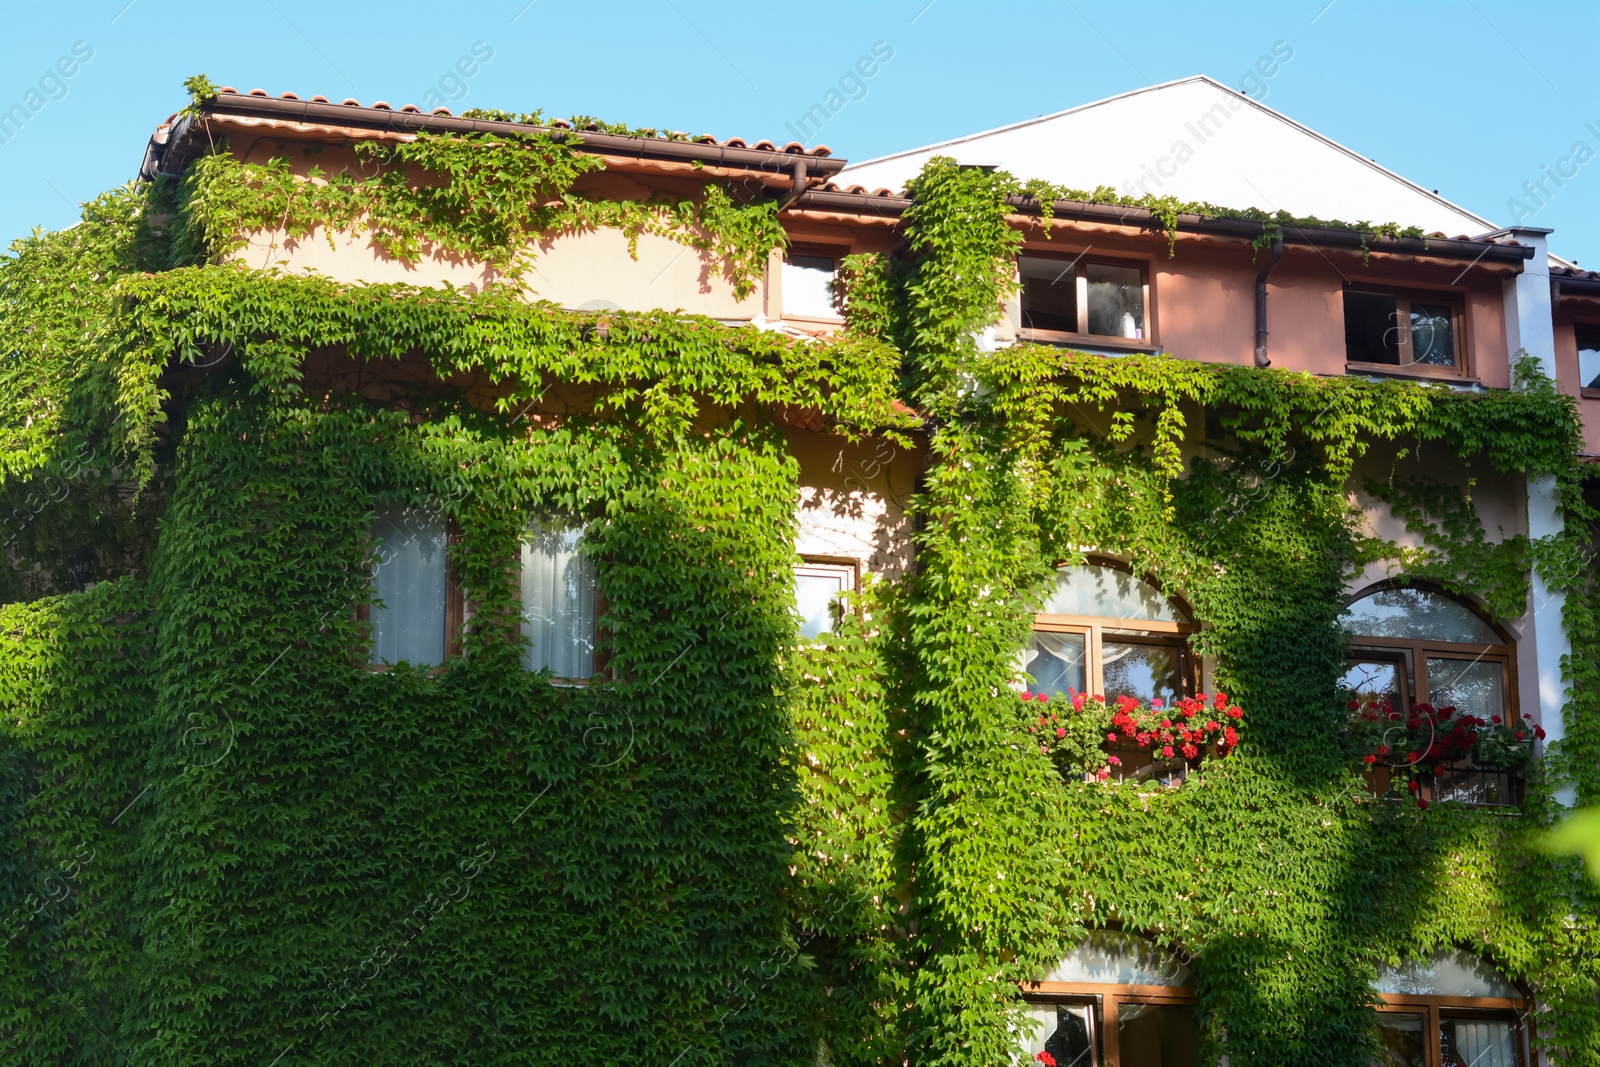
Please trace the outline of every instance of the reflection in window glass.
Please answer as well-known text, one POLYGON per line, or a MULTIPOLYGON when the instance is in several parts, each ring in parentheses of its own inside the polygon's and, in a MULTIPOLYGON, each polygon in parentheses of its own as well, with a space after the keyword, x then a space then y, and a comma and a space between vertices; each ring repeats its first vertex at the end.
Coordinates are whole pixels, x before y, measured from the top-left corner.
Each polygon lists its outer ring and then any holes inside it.
POLYGON ((1077 308, 1077 285, 1074 261, 1025 257, 1018 262, 1022 285, 1021 304, 1023 328, 1075 333, 1079 331, 1077 308))
POLYGON ((581 549, 582 527, 535 523, 522 547, 521 572, 522 633, 529 640, 523 654, 523 665, 531 670, 549 669, 557 678, 586 678, 594 673, 596 581, 593 563, 581 549))
POLYGON ((1058 568, 1056 589, 1041 610, 1050 614, 1098 617, 1102 618, 1182 622, 1189 621, 1159 590, 1122 570, 1098 564, 1088 564, 1083 566, 1058 568))
POLYGON ((1029 1006, 1028 1015, 1039 1023, 1025 1046, 1031 1062, 1039 1052, 1050 1053, 1058 1067, 1094 1067, 1094 1008, 1088 1003, 1062 1003, 1057 1004, 1034 1004, 1029 1006))
POLYGON ((795 567, 796 612, 799 617, 800 635, 805 638, 814 638, 833 631, 834 603, 841 593, 854 590, 855 570, 851 565, 807 562, 795 567))
POLYGON ((1600 389, 1600 328, 1580 328, 1577 332, 1580 383, 1583 388, 1600 389))
POLYGON ((1427 662, 1429 685, 1429 703, 1439 708, 1452 706, 1463 712, 1485 719, 1506 714, 1503 665, 1498 661, 1484 660, 1475 661, 1429 658, 1427 662))
POLYGON ((1380 706, 1386 704, 1396 710, 1404 710, 1406 703, 1401 698, 1399 665, 1392 661, 1363 660, 1350 662, 1340 682, 1341 689, 1349 694, 1347 699, 1358 701, 1362 705, 1375 700, 1380 706))
POLYGON ((1439 952, 1425 959, 1406 959, 1399 968, 1382 967, 1372 987, 1379 993, 1392 994, 1514 999, 1520 996, 1515 987, 1488 962, 1456 949, 1439 952))
POLYGON ((1174 647, 1115 641, 1108 638, 1102 645, 1102 668, 1105 694, 1110 701, 1125 694, 1146 703, 1157 697, 1170 704, 1180 695, 1181 681, 1178 650, 1174 647))
POLYGON ((1033 679, 1033 691, 1049 694, 1065 693, 1070 690, 1082 693, 1087 690, 1085 635, 1081 634, 1035 631, 1033 648, 1024 653, 1024 668, 1033 679))
POLYGON ((810 317, 833 317, 839 315, 834 303, 831 286, 835 276, 836 264, 834 259, 820 256, 790 255, 784 259, 781 272, 782 298, 782 314, 810 317))
POLYGON ((1453 334, 1452 309, 1447 305, 1424 304, 1413 301, 1410 305, 1410 316, 1412 347, 1412 359, 1414 363, 1447 366, 1454 366, 1456 361, 1453 334))
POLYGON ((1512 1023, 1508 1020, 1484 1019, 1454 1019, 1446 1018, 1441 1020, 1440 1032, 1442 1057, 1441 1067, 1517 1067, 1515 1035, 1512 1023))
POLYGON ((1093 335, 1143 340, 1144 335, 1144 313, 1142 271, 1137 267, 1089 263, 1085 268, 1088 285, 1088 332, 1093 335))
POLYGON ((1384 1013, 1378 1014, 1377 1031, 1380 1048, 1379 1056, 1373 1061, 1373 1067, 1426 1067, 1424 1040, 1423 1016, 1419 1014, 1384 1013))
POLYGON ((415 510, 397 509, 379 514, 372 531, 379 544, 374 569, 374 599, 370 615, 373 631, 371 662, 392 664, 406 661, 420 666, 436 666, 444 661, 447 583, 446 530, 443 518, 415 510))
POLYGON ((1194 983, 1194 975, 1182 961, 1146 939, 1112 930, 1093 930, 1051 973, 1046 980, 1067 983, 1187 987, 1194 983))
POLYGON ((1188 1006, 1143 1004, 1124 1002, 1119 1005, 1117 1038, 1121 1067, 1193 1067, 1197 1062, 1198 1032, 1193 1008, 1188 1006))
POLYGON ((1340 624, 1347 633, 1358 636, 1437 641, 1498 646, 1502 641, 1489 625, 1464 606, 1442 595, 1414 588, 1378 590, 1354 603, 1340 616, 1340 624))

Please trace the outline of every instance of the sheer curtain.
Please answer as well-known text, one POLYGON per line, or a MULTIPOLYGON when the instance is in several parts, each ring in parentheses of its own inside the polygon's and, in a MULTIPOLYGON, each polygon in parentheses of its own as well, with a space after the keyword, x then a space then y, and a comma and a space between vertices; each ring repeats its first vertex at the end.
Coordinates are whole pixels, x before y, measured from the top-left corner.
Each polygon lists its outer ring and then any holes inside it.
POLYGON ((554 676, 566 678, 587 678, 594 673, 594 655, 597 590, 593 563, 582 550, 582 528, 555 522, 534 522, 523 545, 521 578, 522 632, 528 640, 522 661, 529 670, 549 669, 554 676))
POLYGON ((447 584, 446 528, 442 517, 414 510, 396 509, 380 513, 374 524, 374 538, 379 542, 374 571, 375 600, 370 611, 374 640, 371 658, 372 663, 397 663, 403 661, 425 666, 436 666, 444 661, 447 584))
POLYGON ((1445 1067, 1518 1067, 1512 1025, 1507 1021, 1448 1019, 1442 1022, 1444 1040, 1443 1061, 1445 1067))

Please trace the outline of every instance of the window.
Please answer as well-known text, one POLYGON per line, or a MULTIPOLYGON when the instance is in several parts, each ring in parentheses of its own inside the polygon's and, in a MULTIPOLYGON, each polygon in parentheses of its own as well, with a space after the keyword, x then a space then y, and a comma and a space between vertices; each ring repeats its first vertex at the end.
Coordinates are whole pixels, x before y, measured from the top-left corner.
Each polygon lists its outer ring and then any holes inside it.
POLYGON ((1182 962, 1146 940, 1114 931, 1095 931, 1042 982, 1023 987, 1034 1029, 1022 1044, 1030 1061, 1042 1051, 1051 1054, 1058 1067, 1188 1067, 1198 1064, 1193 973, 1182 962))
MULTIPOLYGON (((1515 662, 1509 642, 1487 621, 1465 605, 1440 593, 1412 587, 1385 587, 1358 599, 1340 616, 1340 625, 1351 638, 1351 651, 1342 685, 1351 700, 1363 705, 1375 701, 1406 716, 1419 703, 1441 709, 1451 707, 1484 720, 1512 720, 1515 715, 1515 662)), ((1497 805, 1520 803, 1521 782, 1515 776, 1463 760, 1439 768, 1436 798, 1497 805)))
POLYGON ((594 674, 596 636, 597 586, 593 562, 582 549, 582 527, 565 521, 536 521, 529 526, 521 551, 521 631, 526 640, 522 661, 527 670, 548 670, 557 678, 581 679, 594 674))
POLYGON ((1408 959, 1399 969, 1382 968, 1374 985, 1383 1002, 1375 1022, 1381 1051, 1373 1067, 1521 1067, 1526 1040, 1519 1020, 1529 1007, 1520 992, 1491 965, 1466 953, 1451 949, 1424 960, 1408 959))
POLYGON ((857 577, 857 565, 855 561, 832 560, 819 557, 803 557, 804 562, 794 568, 795 584, 796 610, 800 620, 800 636, 813 639, 823 633, 832 632, 834 627, 834 605, 841 593, 855 590, 857 577))
POLYGON ((1438 374, 1455 375, 1466 373, 1461 351, 1460 302, 1453 294, 1364 290, 1348 287, 1344 292, 1344 324, 1348 364, 1358 367, 1400 368, 1438 374))
POLYGON ((373 632, 372 664, 395 664, 403 661, 422 666, 441 665, 460 620, 461 602, 459 590, 450 580, 447 549, 448 530, 442 517, 417 509, 391 509, 378 514, 372 533, 378 544, 373 570, 374 599, 368 610, 373 632))
POLYGON ((1054 340, 1050 335, 1069 335, 1135 343, 1129 347, 1143 347, 1150 338, 1146 312, 1150 302, 1144 267, 1136 263, 1090 260, 1080 256, 1071 259, 1024 255, 1020 260, 1022 326, 1027 335, 1040 340, 1054 340))
POLYGON ((1579 324, 1575 329, 1578 354, 1580 386, 1587 393, 1600 396, 1600 326, 1584 325, 1579 324))
POLYGON ((784 258, 781 276, 781 296, 783 317, 838 318, 831 287, 835 277, 839 257, 835 250, 804 246, 794 246, 784 258))
POLYGON ((1073 690, 1114 698, 1125 694, 1147 702, 1157 697, 1167 702, 1192 690, 1187 635, 1195 630, 1185 613, 1154 587, 1117 568, 1098 562, 1082 566, 1058 568, 1055 590, 1035 619, 1032 648, 1024 653, 1023 668, 1032 676, 1035 691, 1051 694, 1073 690))

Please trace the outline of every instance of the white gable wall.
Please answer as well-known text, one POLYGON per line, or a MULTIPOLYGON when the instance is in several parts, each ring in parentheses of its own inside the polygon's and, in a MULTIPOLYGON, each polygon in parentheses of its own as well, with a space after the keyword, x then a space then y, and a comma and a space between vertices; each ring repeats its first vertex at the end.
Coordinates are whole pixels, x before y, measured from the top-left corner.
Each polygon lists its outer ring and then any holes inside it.
POLYGON ((1493 223, 1467 212, 1278 113, 1202 75, 1132 92, 1052 115, 846 167, 835 181, 900 191, 933 155, 948 155, 963 163, 995 164, 1022 179, 1037 178, 1088 191, 1107 184, 1126 195, 1155 194, 1239 209, 1250 207, 1343 221, 1396 222, 1451 236, 1475 236, 1497 229, 1493 223))

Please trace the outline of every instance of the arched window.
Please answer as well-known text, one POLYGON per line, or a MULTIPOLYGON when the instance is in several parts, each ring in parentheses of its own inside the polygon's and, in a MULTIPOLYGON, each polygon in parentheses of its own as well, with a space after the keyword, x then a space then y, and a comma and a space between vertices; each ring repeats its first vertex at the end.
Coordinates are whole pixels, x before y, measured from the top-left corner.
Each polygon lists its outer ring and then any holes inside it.
POLYGON ((1487 720, 1494 716, 1508 717, 1514 708, 1514 665, 1510 643, 1487 621, 1467 606, 1441 593, 1413 587, 1386 587, 1359 598, 1340 616, 1340 624, 1351 637, 1352 655, 1343 685, 1359 700, 1388 700, 1402 713, 1414 705, 1450 706, 1487 720))
POLYGON ((1030 1058, 1048 1052, 1058 1067, 1189 1067, 1198 1062, 1193 974, 1183 962, 1147 940, 1115 931, 1093 931, 1044 981, 1023 988, 1029 1015, 1037 1024, 1024 1046, 1030 1058))
POLYGON ((1058 567, 1056 588, 1035 619, 1032 647, 1024 654, 1024 669, 1033 677, 1035 691, 1051 694, 1073 690, 1114 698, 1125 694, 1147 702, 1155 697, 1167 702, 1194 690, 1187 635, 1195 630, 1187 614, 1155 587, 1116 567, 1093 562, 1084 565, 1058 567))
POLYGON ((1517 1067, 1525 1063, 1526 1041, 1520 1022, 1529 1005, 1520 991, 1491 965, 1460 950, 1448 950, 1424 959, 1408 959, 1398 968, 1381 968, 1373 987, 1383 1001, 1377 1024, 1381 1049, 1377 1067, 1406 1067, 1438 1064, 1444 1067, 1517 1067))

